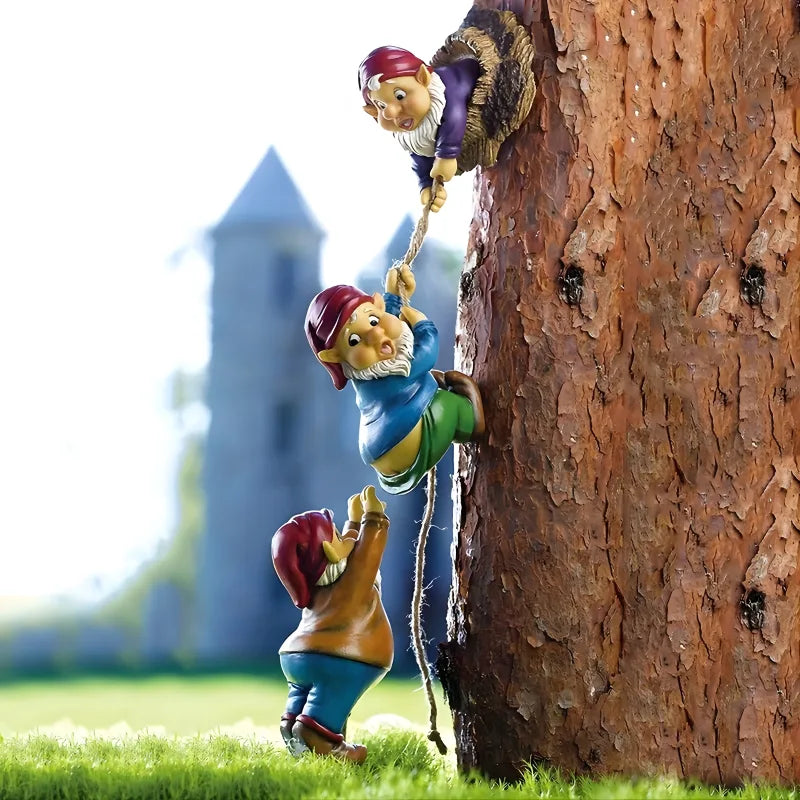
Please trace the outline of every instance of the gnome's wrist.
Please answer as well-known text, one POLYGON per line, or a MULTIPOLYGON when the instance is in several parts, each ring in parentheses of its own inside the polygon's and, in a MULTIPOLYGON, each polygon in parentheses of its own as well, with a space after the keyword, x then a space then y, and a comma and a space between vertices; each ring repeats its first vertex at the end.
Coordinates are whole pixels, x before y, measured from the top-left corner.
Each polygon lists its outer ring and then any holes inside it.
POLYGON ((380 524, 388 522, 388 518, 384 513, 375 511, 365 511, 362 519, 362 523, 375 523, 380 524))
POLYGON ((402 300, 400 296, 386 291, 384 294, 384 300, 387 312, 396 316, 399 316, 402 306, 402 300))

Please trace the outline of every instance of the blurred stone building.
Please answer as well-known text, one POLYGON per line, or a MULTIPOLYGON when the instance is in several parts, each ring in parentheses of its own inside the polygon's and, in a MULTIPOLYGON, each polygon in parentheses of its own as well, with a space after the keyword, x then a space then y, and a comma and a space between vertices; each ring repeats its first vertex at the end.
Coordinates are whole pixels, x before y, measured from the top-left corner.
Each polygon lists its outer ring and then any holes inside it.
MULTIPOLYGON (((205 520, 199 542, 180 556, 197 560, 190 589, 163 569, 152 582, 140 580, 137 593, 116 597, 116 608, 130 606, 138 623, 123 625, 102 610, 82 619, 8 631, 0 639, 0 669, 22 670, 63 666, 182 665, 209 667, 276 663, 278 647, 300 617, 273 570, 269 546, 272 533, 293 514, 314 508, 331 507, 338 522, 346 520, 346 498, 377 478, 358 456, 358 414, 351 385, 337 392, 310 350, 304 334, 304 316, 310 299, 320 290, 320 251, 324 235, 274 149, 270 149, 213 231, 213 285, 211 301, 211 355, 204 397, 211 419, 203 449, 205 520)), ((408 625, 414 568, 414 547, 426 503, 423 486, 399 498, 382 494, 392 526, 381 572, 383 598, 395 633, 396 669, 413 671, 408 625)), ((413 304, 436 322, 440 335, 439 369, 452 369, 459 257, 428 242, 414 262, 419 281, 413 304)), ((451 571, 452 505, 450 494, 453 449, 439 465, 436 514, 428 543, 426 629, 432 647, 442 638, 451 571)), ((366 267, 356 282, 366 292, 380 291, 387 268, 405 253, 414 226, 410 216, 402 221, 383 252, 366 267)))

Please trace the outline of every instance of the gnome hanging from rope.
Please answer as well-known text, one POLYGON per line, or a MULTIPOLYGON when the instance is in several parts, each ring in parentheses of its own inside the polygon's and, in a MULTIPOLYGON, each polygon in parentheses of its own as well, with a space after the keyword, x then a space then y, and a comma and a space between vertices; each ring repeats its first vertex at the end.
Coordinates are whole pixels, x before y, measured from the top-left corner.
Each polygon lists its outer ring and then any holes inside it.
POLYGON ((412 167, 418 179, 422 204, 436 213, 443 205, 447 196, 443 184, 434 184, 435 179, 445 182, 477 166, 491 166, 496 162, 500 146, 511 133, 518 129, 530 111, 535 93, 535 83, 532 68, 534 50, 529 34, 512 11, 472 8, 457 32, 449 36, 428 65, 408 50, 392 46, 379 47, 371 52, 359 65, 359 88, 365 103, 364 109, 411 154, 412 167))
POLYGON ((338 285, 324 290, 311 301, 306 315, 305 330, 311 348, 330 375, 336 388, 342 390, 349 379, 353 385, 360 414, 359 448, 362 459, 376 470, 382 488, 393 495, 411 491, 441 458, 452 442, 465 442, 478 439, 485 430, 482 399, 477 384, 465 374, 455 371, 442 372, 433 369, 438 353, 438 333, 434 324, 419 311, 401 302, 401 288, 409 299, 417 286, 411 268, 405 264, 389 271, 386 280, 386 294, 369 295, 352 286, 338 285))

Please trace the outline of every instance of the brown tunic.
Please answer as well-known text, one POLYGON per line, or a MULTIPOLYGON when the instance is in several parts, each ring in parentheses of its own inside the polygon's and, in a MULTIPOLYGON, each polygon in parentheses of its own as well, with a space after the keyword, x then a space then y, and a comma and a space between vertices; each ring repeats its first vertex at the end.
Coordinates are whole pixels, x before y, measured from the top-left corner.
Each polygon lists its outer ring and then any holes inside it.
POLYGON ((385 515, 369 512, 364 515, 359 531, 355 522, 348 522, 342 538, 353 538, 358 530, 358 538, 342 575, 331 585, 313 588, 311 602, 303 611, 300 625, 284 642, 280 649, 280 653, 301 652, 314 652, 341 657, 389 669, 393 660, 393 641, 391 629, 375 582, 385 547, 389 521, 385 515))

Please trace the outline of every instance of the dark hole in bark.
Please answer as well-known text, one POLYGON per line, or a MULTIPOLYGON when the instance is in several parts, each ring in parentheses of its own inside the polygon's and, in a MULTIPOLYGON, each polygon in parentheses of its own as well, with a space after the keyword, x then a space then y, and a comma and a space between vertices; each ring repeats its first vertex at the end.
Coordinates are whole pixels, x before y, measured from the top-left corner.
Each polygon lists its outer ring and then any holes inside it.
POLYGON ((743 274, 741 278, 741 292, 746 302, 751 306, 760 305, 763 300, 765 283, 765 268, 751 264, 743 274))
POLYGON ((475 294, 475 282, 473 272, 465 272, 461 274, 460 283, 460 289, 464 301, 468 301, 472 299, 475 294))
POLYGON ((439 653, 435 665, 435 672, 441 684, 450 709, 457 710, 461 708, 461 702, 460 685, 458 681, 458 672, 454 663, 458 656, 458 646, 455 642, 449 641, 438 644, 439 653))
POLYGON ((583 269, 574 265, 570 265, 559 277, 560 296, 568 305, 573 306, 579 305, 583 294, 584 276, 583 269))
POLYGON ((759 590, 751 589, 744 596, 740 604, 743 621, 747 628, 752 631, 761 629, 763 625, 765 617, 765 594, 759 590))

